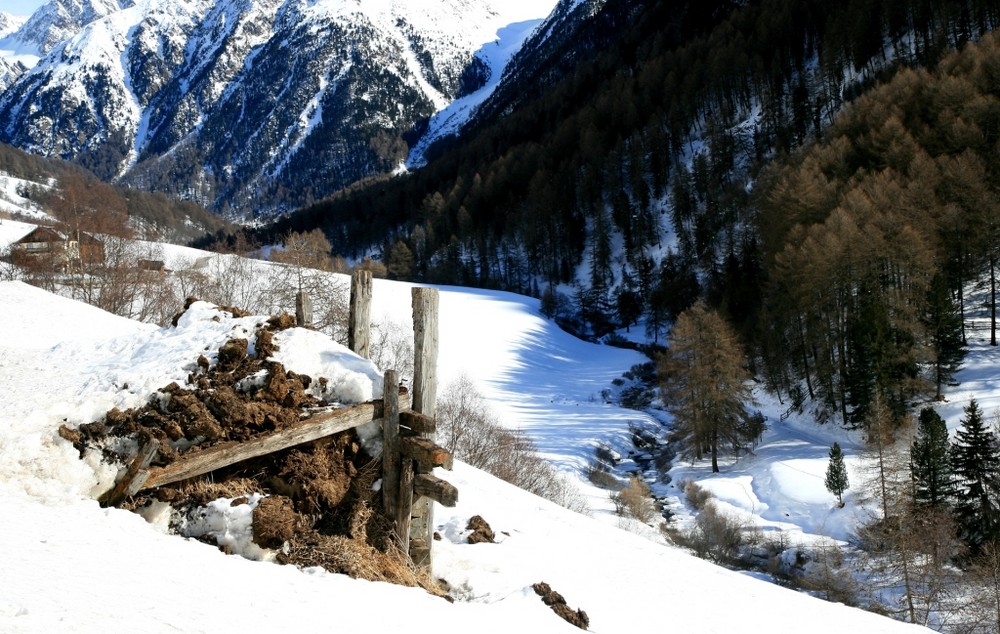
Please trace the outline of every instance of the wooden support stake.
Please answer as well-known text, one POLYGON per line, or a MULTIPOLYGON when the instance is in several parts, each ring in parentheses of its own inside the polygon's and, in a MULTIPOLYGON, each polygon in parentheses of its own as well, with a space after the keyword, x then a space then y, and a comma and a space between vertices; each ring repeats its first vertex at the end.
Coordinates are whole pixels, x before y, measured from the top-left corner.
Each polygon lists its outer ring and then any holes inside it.
POLYGON ((396 509, 396 528, 401 550, 406 553, 411 554, 410 543, 411 524, 414 498, 414 475, 413 460, 401 459, 399 485, 399 502, 396 509))
MULTIPOLYGON (((413 410, 432 419, 436 414, 438 338, 438 317, 439 295, 437 288, 412 288, 414 346, 413 410)), ((430 548, 434 526, 432 500, 426 496, 414 501, 410 531, 410 557, 416 565, 430 569, 430 548)), ((428 432, 421 435, 433 444, 435 432, 428 432)))
POLYGON ((161 443, 155 438, 151 438, 147 443, 143 445, 130 464, 124 475, 111 490, 99 498, 99 502, 102 507, 117 506, 127 498, 133 495, 142 489, 148 477, 147 468, 159 449, 161 443))
POLYGON ((436 424, 435 419, 420 413, 409 410, 400 412, 399 424, 419 434, 428 434, 436 432, 436 424))
POLYGON ((364 358, 370 358, 370 320, 373 282, 371 272, 366 270, 357 270, 352 275, 350 299, 348 346, 353 352, 364 358))
POLYGON ((383 443, 382 462, 383 466, 382 491, 383 502, 385 513, 388 518, 397 518, 396 507, 399 501, 400 453, 399 422, 400 424, 399 405, 398 373, 394 370, 387 370, 384 376, 383 423, 383 443))
POLYGON ((405 437, 400 439, 400 450, 403 456, 412 460, 416 463, 415 468, 417 473, 430 473, 434 467, 442 467, 448 470, 453 469, 453 455, 446 449, 437 445, 431 439, 419 437, 405 437))
POLYGON ((452 507, 456 506, 458 498, 458 490, 453 485, 430 474, 417 474, 414 479, 414 493, 431 499, 446 507, 452 507))

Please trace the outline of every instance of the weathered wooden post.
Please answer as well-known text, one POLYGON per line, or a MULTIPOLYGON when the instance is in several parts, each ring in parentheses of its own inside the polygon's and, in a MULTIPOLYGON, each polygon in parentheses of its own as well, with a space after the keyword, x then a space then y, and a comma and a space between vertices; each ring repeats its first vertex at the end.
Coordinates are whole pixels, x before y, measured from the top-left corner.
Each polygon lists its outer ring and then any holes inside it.
MULTIPOLYGON (((412 300, 414 339, 414 367, 412 405, 413 410, 432 419, 436 414, 438 338, 438 314, 439 294, 436 288, 412 288, 412 300)), ((412 561, 419 566, 429 567, 433 528, 433 507, 431 498, 421 497, 414 502, 411 513, 409 550, 412 561)), ((432 431, 419 434, 421 438, 425 438, 433 442, 437 433, 432 431)), ((404 460, 410 466, 412 474, 412 461, 404 460)), ((401 491, 405 490, 402 482, 401 491)))
POLYGON ((370 321, 372 293, 372 275, 370 271, 364 270, 357 270, 352 275, 351 281, 348 346, 355 353, 365 358, 370 358, 370 321))
POLYGON ((384 375, 383 400, 383 450, 382 463, 383 469, 382 488, 383 504, 386 517, 396 519, 399 494, 400 478, 399 404, 398 373, 394 370, 387 370, 384 375))
POLYGON ((303 327, 313 323, 313 306, 312 301, 308 294, 303 291, 299 291, 296 295, 296 326, 303 327))

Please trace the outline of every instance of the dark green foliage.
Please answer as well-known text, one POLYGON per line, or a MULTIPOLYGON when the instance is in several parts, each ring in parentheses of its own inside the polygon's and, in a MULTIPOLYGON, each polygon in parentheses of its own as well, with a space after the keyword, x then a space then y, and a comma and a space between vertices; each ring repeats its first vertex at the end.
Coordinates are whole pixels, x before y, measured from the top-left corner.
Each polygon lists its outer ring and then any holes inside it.
POLYGON ((910 465, 913 482, 913 495, 916 503, 933 507, 941 507, 949 504, 954 495, 955 488, 950 459, 950 440, 946 424, 933 408, 926 407, 921 410, 918 418, 916 436, 911 446, 911 460, 910 465))
POLYGON ((843 507, 843 492, 849 488, 849 482, 848 475, 841 448, 836 441, 831 448, 829 454, 829 461, 825 477, 825 485, 828 491, 837 496, 839 505, 843 507))
POLYGON ((975 553, 986 542, 1000 537, 1000 451, 995 434, 987 428, 977 402, 973 399, 965 410, 966 414, 952 447, 952 463, 958 489, 956 511, 961 536, 975 553))
POLYGON ((965 354, 962 336, 962 321, 960 309, 954 298, 943 273, 938 273, 934 278, 928 291, 923 320, 928 333, 930 346, 933 356, 932 371, 938 400, 942 397, 942 386, 953 379, 960 366, 965 354))

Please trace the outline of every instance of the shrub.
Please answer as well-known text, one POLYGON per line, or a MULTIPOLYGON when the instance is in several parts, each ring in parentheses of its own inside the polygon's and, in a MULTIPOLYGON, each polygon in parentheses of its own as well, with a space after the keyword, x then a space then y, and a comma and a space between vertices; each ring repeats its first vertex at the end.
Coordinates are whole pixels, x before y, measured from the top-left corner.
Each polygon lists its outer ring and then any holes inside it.
POLYGON ((657 507, 649 487, 641 478, 633 475, 628 484, 619 491, 612 494, 611 497, 615 504, 617 515, 631 517, 643 523, 649 524, 657 516, 657 507))
POLYGON ((731 565, 739 562, 742 548, 746 543, 743 523, 736 518, 718 510, 714 504, 706 504, 703 510, 697 515, 693 526, 686 530, 668 529, 668 535, 676 544, 691 549, 696 556, 718 563, 731 565))
POLYGON ((603 464, 599 463, 590 466, 587 473, 588 479, 592 484, 601 488, 616 491, 620 488, 620 484, 617 478, 612 474, 608 470, 603 464))
POLYGON ((680 483, 682 487, 686 501, 695 509, 700 511, 705 509, 706 506, 713 497, 711 493, 690 480, 686 480, 680 483))

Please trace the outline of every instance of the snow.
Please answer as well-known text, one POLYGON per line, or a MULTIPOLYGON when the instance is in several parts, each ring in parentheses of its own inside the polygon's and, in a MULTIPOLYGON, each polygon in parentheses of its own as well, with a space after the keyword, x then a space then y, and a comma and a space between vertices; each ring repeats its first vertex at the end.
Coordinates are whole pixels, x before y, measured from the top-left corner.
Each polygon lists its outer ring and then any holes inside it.
POLYGON ((22 188, 36 188, 45 186, 12 176, 6 172, 0 170, 0 212, 28 217, 42 221, 51 220, 50 216, 35 202, 21 195, 18 190, 22 188))
POLYGON ((487 64, 490 75, 484 86, 470 94, 455 100, 434 114, 430 120, 428 130, 420 139, 411 151, 407 159, 407 166, 414 169, 425 164, 425 153, 433 142, 452 134, 456 134, 469 119, 480 105, 495 91, 500 82, 503 70, 535 29, 544 21, 540 18, 511 23, 496 31, 494 40, 486 43, 475 53, 476 57, 487 64))
MULTIPOLYGON (((204 519, 187 526, 187 535, 211 534, 245 557, 227 555, 201 542, 165 533, 162 507, 141 516, 120 509, 100 509, 93 497, 109 486, 115 473, 92 459, 85 461, 55 432, 60 424, 74 425, 99 419, 110 407, 134 407, 171 381, 183 382, 199 354, 210 356, 229 337, 249 337, 263 316, 236 318, 204 302, 197 303, 173 326, 162 328, 133 322, 17 282, 0 282, 0 386, 0 498, 5 506, 0 541, 10 544, 0 577, 0 631, 24 633, 122 631, 163 632, 230 632, 398 629, 409 631, 578 631, 555 616, 530 589, 543 580, 590 616, 592 632, 632 632, 643 619, 655 618, 677 632, 859 631, 869 633, 916 631, 912 627, 862 611, 822 601, 706 563, 663 543, 651 529, 640 535, 620 529, 605 494, 587 486, 582 473, 596 442, 621 442, 630 420, 654 425, 647 415, 604 403, 600 392, 641 357, 635 353, 584 343, 560 331, 539 315, 537 300, 504 293, 442 287, 439 378, 443 386, 463 373, 475 380, 506 425, 523 431, 588 497, 592 517, 573 513, 460 463, 445 477, 461 491, 455 509, 436 508, 436 526, 443 539, 434 543, 434 575, 448 581, 458 602, 452 604, 417 590, 269 563, 270 555, 247 542, 249 515, 258 497, 235 507, 221 500, 204 519), (466 522, 475 513, 484 516, 497 534, 497 544, 464 544, 466 522)), ((790 529, 803 521, 802 532, 830 529, 833 503, 814 484, 826 437, 799 420, 790 433, 775 427, 755 458, 728 466, 720 477, 705 479, 723 502, 790 529), (778 518, 793 500, 795 517, 778 518)), ((279 360, 297 372, 330 377, 347 401, 380 394, 379 370, 319 334, 294 328, 281 334, 279 360)), ((374 289, 374 317, 410 321, 410 284, 377 280, 374 289)), ((29 224, 2 222, 0 245, 16 239, 29 224)), ((194 258, 198 251, 164 245, 166 258, 194 258)), ((680 466, 691 474, 702 467, 680 466)))

